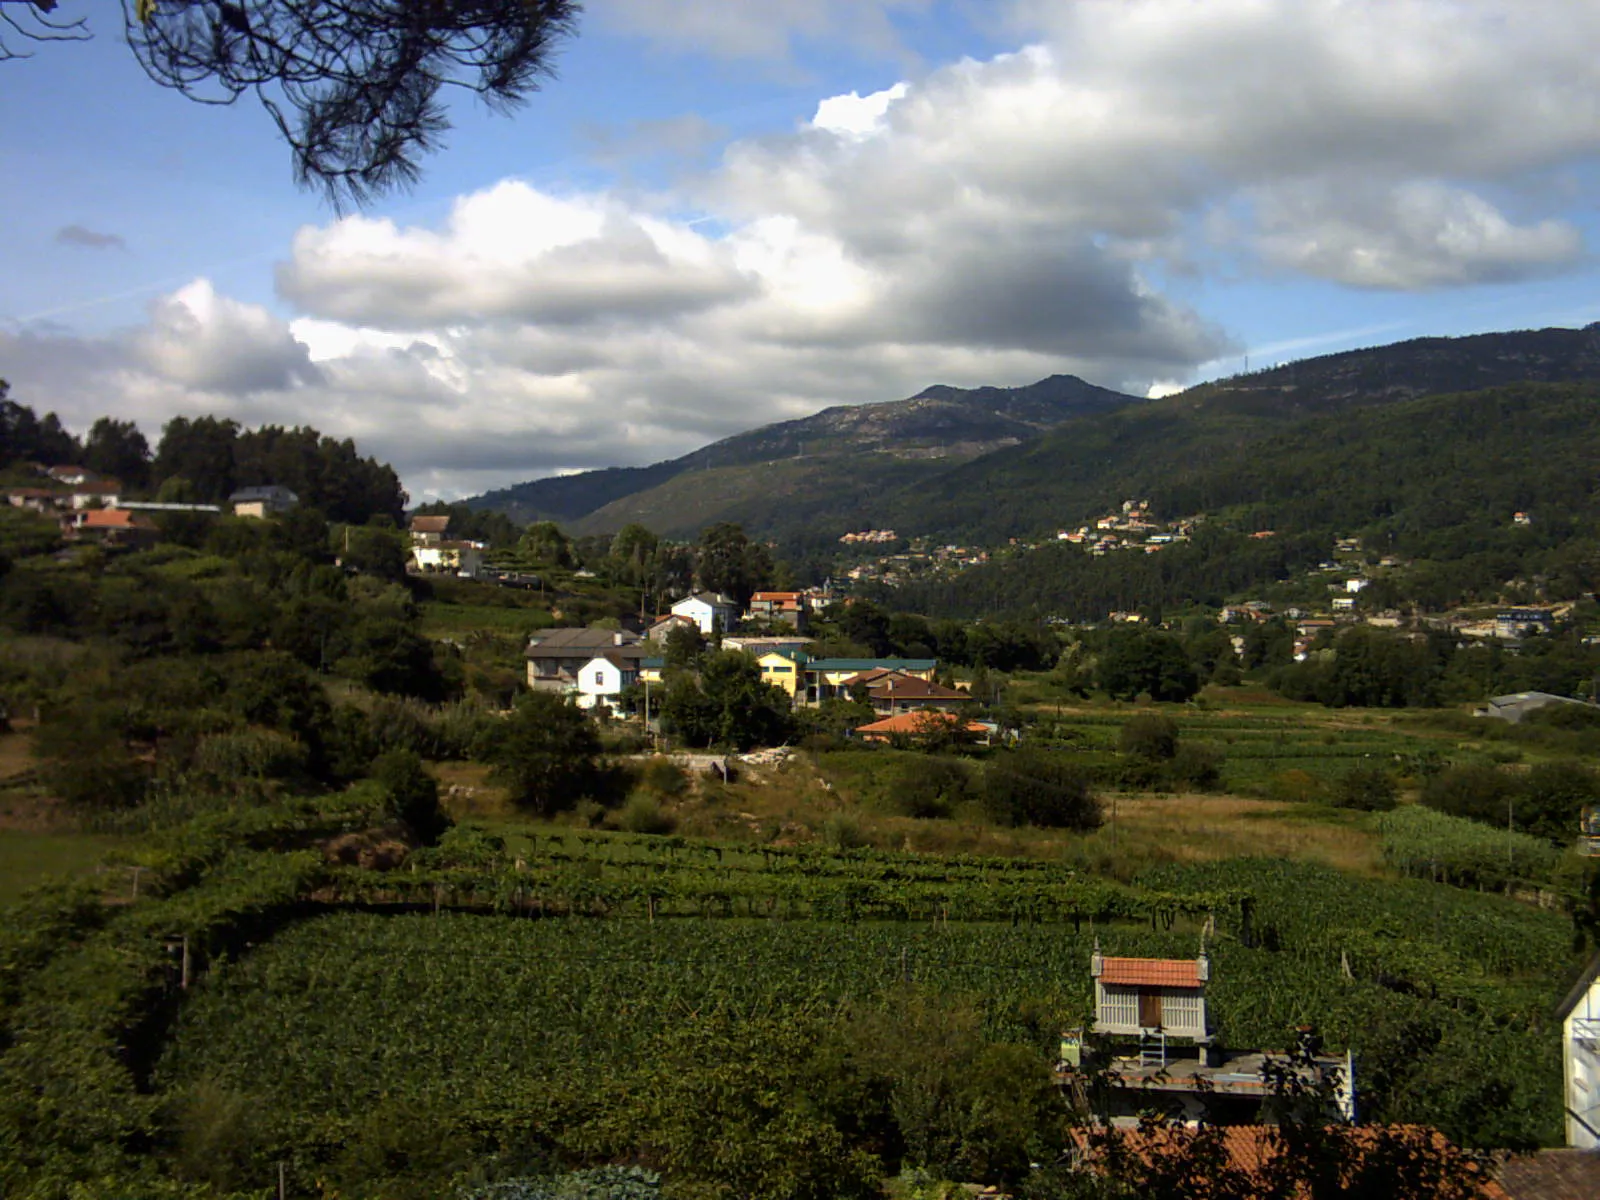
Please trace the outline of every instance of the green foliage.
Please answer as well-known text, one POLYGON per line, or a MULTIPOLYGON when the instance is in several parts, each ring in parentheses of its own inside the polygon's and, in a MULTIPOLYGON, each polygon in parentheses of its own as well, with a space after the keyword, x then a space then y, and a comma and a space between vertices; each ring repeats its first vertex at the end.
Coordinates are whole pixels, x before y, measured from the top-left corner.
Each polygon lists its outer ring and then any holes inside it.
POLYGON ((1135 715, 1124 722, 1118 736, 1118 746, 1122 753, 1136 756, 1153 761, 1164 761, 1174 758, 1179 749, 1179 727, 1172 717, 1151 713, 1135 715))
POLYGON ((985 765, 981 797, 984 809, 993 820, 1005 825, 1032 825, 1086 831, 1098 828, 1102 820, 1101 808, 1092 791, 1087 774, 1062 754, 1022 747, 995 755, 985 765))
POLYGON ((634 794, 624 806, 618 816, 618 823, 623 830, 635 834, 658 835, 671 834, 676 827, 676 821, 662 809, 660 802, 655 795, 642 791, 634 794))
POLYGON ((121 716, 109 702, 79 707, 68 713, 56 713, 39 728, 34 749, 40 760, 44 786, 71 805, 89 812, 133 808, 144 798, 151 776, 148 764, 140 760, 128 744, 121 716))
POLYGON ((922 818, 948 817, 959 805, 972 798, 974 787, 972 770, 959 759, 920 754, 904 756, 893 764, 886 781, 887 794, 894 810, 907 816, 922 818))
POLYGON ((1398 800, 1398 787, 1392 775, 1386 770, 1377 766, 1357 766, 1348 771, 1335 782, 1332 793, 1332 802, 1339 807, 1369 812, 1386 812, 1395 808, 1398 800))
POLYGON ((1504 826, 1511 822, 1517 789, 1516 782, 1509 774, 1489 764, 1480 762, 1452 765, 1425 782, 1420 795, 1422 804, 1449 815, 1504 826))
POLYGON ((1171 635, 1151 630, 1136 629, 1116 632, 1101 654, 1096 669, 1096 684, 1115 699, 1134 700, 1144 693, 1157 702, 1183 702, 1199 692, 1200 680, 1180 641, 1171 635))
POLYGON ((692 746, 722 746, 742 750, 756 746, 782 744, 793 730, 792 706, 786 692, 763 682, 758 664, 747 654, 729 651, 705 654, 696 672, 678 671, 668 675, 660 714, 668 730, 692 746))
POLYGON ((427 771, 418 755, 411 750, 395 749, 383 753, 372 763, 372 776, 384 791, 386 813, 409 827, 424 845, 433 845, 450 825, 449 819, 440 808, 437 782, 427 771))
POLYGON ((1541 838, 1505 830, 1418 806, 1405 806, 1380 816, 1379 827, 1385 861, 1407 875, 1465 887, 1503 887, 1521 881, 1543 882, 1552 879, 1560 854, 1541 838))
POLYGON ((546 692, 532 692, 522 695, 493 742, 491 750, 495 780, 508 788, 513 803, 534 815, 546 816, 573 807, 579 799, 592 793, 600 781, 598 733, 584 714, 559 696, 546 692))
POLYGON ((703 588, 731 596, 741 611, 747 607, 752 593, 766 585, 773 571, 770 555, 763 544, 751 541, 740 526, 725 522, 709 525, 703 532, 695 549, 695 574, 703 588))
POLYGON ((665 757, 653 756, 645 761, 640 767, 638 777, 639 786, 645 790, 663 798, 674 799, 684 795, 689 783, 686 771, 677 763, 665 757))

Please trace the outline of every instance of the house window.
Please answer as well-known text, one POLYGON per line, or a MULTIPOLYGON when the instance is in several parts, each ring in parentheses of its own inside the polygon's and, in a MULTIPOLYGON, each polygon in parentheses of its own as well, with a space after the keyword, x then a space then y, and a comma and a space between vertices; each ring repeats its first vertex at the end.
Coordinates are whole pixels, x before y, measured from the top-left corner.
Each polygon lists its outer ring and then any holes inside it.
POLYGON ((603 671, 597 670, 595 674, 595 686, 597 690, 604 689, 605 685, 604 675, 603 671))

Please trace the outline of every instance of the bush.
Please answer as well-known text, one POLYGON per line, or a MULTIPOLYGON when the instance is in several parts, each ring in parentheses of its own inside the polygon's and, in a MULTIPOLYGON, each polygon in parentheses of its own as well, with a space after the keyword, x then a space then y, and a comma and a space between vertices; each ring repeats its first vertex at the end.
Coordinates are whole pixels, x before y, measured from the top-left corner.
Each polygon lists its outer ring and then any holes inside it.
POLYGON ((1119 733, 1119 748, 1122 753, 1150 760, 1170 760, 1178 753, 1179 729, 1175 720, 1163 715, 1151 713, 1137 715, 1124 722, 1119 733))
POLYGON ((405 823, 424 845, 434 844, 451 823, 440 807, 438 787, 432 775, 428 773, 418 755, 408 750, 391 750, 379 756, 373 764, 372 776, 382 787, 386 797, 385 808, 387 815, 405 823))
POLYGON ((597 732, 581 711, 548 691, 525 693, 498 732, 492 751, 493 778, 508 789, 512 803, 538 816, 547 816, 574 806, 580 798, 594 793, 604 783, 597 759, 601 747, 597 732))
POLYGON ((663 811, 658 800, 650 793, 638 792, 630 799, 619 814, 619 826, 629 833, 660 835, 670 834, 676 827, 675 819, 663 811))
POLYGON ((1175 755, 1167 765, 1167 774, 1176 787, 1186 787, 1201 791, 1210 791, 1220 787, 1223 756, 1216 748, 1207 746, 1186 745, 1179 747, 1175 755))
POLYGON ((681 796, 688 788, 688 776, 680 765, 668 758, 656 756, 647 760, 639 769, 638 778, 639 786, 649 792, 664 798, 675 798, 681 796))
POLYGON ((1489 764, 1467 763, 1450 766, 1426 782, 1421 793, 1421 802, 1428 807, 1450 815, 1504 826, 1517 790, 1515 781, 1506 773, 1489 764))
POLYGON ((1030 825, 1088 831, 1099 827, 1103 818, 1099 802, 1092 792, 1087 774, 1060 754, 1026 748, 1003 752, 989 761, 984 772, 982 803, 991 820, 1007 825, 1030 825))
POLYGON ((918 755, 904 757, 887 773, 886 790, 893 811, 915 818, 947 817, 956 805, 969 797, 972 783, 970 771, 961 761, 950 758, 918 755))
POLYGON ((820 831, 822 841, 829 849, 838 851, 856 849, 865 845, 867 840, 856 819, 842 812, 835 812, 825 819, 820 831))
POLYGON ((1398 798, 1398 787, 1392 776, 1384 769, 1374 766, 1356 766, 1335 782, 1331 801, 1338 807, 1370 812, 1385 812, 1395 808, 1398 798))

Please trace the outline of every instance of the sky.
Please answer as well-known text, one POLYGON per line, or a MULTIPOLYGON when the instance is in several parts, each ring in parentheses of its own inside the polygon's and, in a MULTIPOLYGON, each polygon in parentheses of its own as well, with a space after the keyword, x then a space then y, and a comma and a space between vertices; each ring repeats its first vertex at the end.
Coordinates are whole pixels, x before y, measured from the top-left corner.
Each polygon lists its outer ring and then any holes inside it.
POLYGON ((61 15, 89 17, 93 41, 31 47, 32 57, 0 62, 0 212, 0 371, 16 399, 82 430, 101 414, 136 420, 153 442, 175 414, 316 427, 396 465, 414 500, 452 499, 548 474, 672 458, 723 436, 830 406, 899 399, 932 384, 1013 386, 1063 372, 1143 396, 1290 359, 1411 338, 1600 321, 1600 4, 1546 0, 590 0, 546 87, 507 118, 462 95, 450 109, 454 127, 415 188, 344 214, 293 184, 288 151, 260 106, 200 107, 149 82, 131 57, 109 0, 61 0, 61 15))

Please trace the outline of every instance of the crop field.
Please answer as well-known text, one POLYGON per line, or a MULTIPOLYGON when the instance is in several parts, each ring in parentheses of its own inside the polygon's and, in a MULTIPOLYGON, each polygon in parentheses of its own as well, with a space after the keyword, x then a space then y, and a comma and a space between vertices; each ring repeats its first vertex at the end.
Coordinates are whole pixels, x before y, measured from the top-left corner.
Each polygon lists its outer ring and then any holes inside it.
MULTIPOLYGON (((834 1013, 845 1000, 881 998, 904 986, 977 1000, 992 1037, 1032 1043, 1046 1054, 1060 1026, 1084 1021, 1093 1002, 1087 961, 1096 942, 1112 954, 1192 956, 1199 943, 1194 928, 1159 930, 1124 920, 1085 928, 1049 923, 838 920, 519 918, 446 912, 431 914, 334 913, 299 923, 239 960, 219 966, 184 1008, 156 1074, 164 1090, 212 1086, 258 1098, 301 1128, 354 1119, 379 1098, 455 1113, 474 1128, 513 1118, 515 1099, 640 1067, 666 1030, 711 1014, 737 1020, 834 1013)), ((1212 1005, 1228 1045, 1282 1047, 1295 1023, 1315 1021, 1333 1046, 1378 1055, 1426 1031, 1405 1071, 1378 1082, 1391 1117, 1457 1125, 1486 1088, 1500 1088, 1501 1124, 1520 1137, 1559 1136, 1559 1049, 1543 1022, 1564 981, 1553 967, 1569 957, 1563 919, 1501 899, 1411 882, 1357 882, 1322 869, 1263 862, 1164 870, 1148 882, 1164 891, 1204 894, 1247 885, 1256 896, 1250 933, 1236 929, 1210 941, 1212 1005)), ((590 862, 620 861, 596 840, 590 862)))
MULTIPOLYGON (((1302 710, 1282 704, 1210 711, 1175 706, 1155 709, 1178 723, 1182 744, 1206 747, 1222 757, 1222 789, 1247 794, 1267 795, 1289 793, 1286 798, 1312 798, 1296 794, 1329 783, 1356 766, 1379 765, 1406 776, 1425 763, 1440 761, 1482 761, 1492 756, 1480 743, 1446 731, 1430 729, 1414 721, 1402 726, 1392 714, 1361 710, 1302 710)), ((1051 744, 1079 752, 1087 766, 1112 762, 1121 726, 1139 711, 1047 706, 1035 710, 1046 724, 1051 744)))

